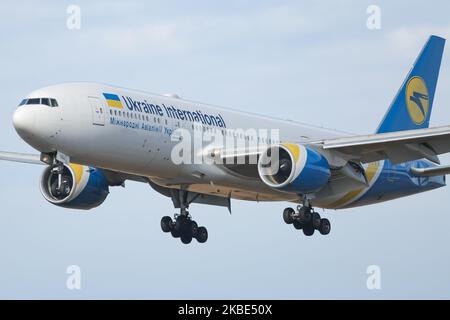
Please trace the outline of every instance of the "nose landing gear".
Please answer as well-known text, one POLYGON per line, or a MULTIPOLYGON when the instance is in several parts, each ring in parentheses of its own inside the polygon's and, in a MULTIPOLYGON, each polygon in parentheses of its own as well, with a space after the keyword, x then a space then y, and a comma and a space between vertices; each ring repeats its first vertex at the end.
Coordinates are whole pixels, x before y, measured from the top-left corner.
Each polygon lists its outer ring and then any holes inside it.
POLYGON ((288 208, 284 209, 283 214, 283 219, 286 224, 292 224, 295 229, 303 231, 304 235, 308 236, 312 236, 317 229, 322 235, 326 235, 330 233, 331 229, 331 225, 329 220, 320 216, 319 213, 313 211, 312 207, 306 206, 298 206, 296 211, 292 208, 288 208))

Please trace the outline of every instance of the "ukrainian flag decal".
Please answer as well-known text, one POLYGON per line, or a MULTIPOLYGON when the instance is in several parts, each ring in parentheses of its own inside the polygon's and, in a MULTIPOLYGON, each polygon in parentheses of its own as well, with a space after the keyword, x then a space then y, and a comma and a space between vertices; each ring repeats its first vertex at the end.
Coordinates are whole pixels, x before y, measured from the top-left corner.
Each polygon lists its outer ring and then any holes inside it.
POLYGON ((111 107, 118 108, 122 109, 123 107, 122 103, 118 95, 106 93, 103 93, 104 96, 106 100, 108 106, 111 107))

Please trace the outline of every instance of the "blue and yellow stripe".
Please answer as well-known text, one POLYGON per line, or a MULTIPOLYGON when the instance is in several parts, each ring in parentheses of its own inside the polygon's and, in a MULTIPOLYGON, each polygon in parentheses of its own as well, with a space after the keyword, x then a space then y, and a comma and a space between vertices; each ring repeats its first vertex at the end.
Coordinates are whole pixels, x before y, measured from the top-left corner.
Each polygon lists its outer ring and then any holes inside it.
POLYGON ((376 181, 383 167, 384 162, 382 161, 375 162, 369 163, 365 169, 366 174, 368 182, 368 187, 358 188, 348 192, 338 199, 331 203, 327 205, 327 208, 334 209, 342 208, 351 203, 357 200, 367 192, 373 185, 376 181))

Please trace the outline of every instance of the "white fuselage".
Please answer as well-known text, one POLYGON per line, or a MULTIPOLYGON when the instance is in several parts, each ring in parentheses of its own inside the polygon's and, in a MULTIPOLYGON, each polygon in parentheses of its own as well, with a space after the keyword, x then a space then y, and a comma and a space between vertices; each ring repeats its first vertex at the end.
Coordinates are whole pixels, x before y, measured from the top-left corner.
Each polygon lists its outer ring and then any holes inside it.
MULTIPOLYGON (((194 134, 206 132, 233 137, 236 145, 251 141, 267 144, 281 142, 298 143, 346 135, 337 132, 284 120, 281 120, 185 100, 175 97, 147 93, 95 83, 69 83, 42 88, 33 92, 26 98, 55 98, 59 107, 51 107, 40 105, 24 105, 19 107, 14 116, 14 122, 16 129, 23 139, 41 152, 53 152, 58 151, 70 157, 71 162, 149 178, 157 184, 177 189, 182 185, 193 191, 240 199, 261 201, 268 200, 279 200, 300 201, 298 196, 281 192, 268 187, 257 178, 251 179, 229 171, 223 167, 204 163, 192 164, 176 164, 171 159, 171 153, 177 141, 172 141, 171 134, 177 129, 182 128, 194 134), (120 98, 120 107, 105 98, 105 93, 116 95, 120 98), (273 129, 279 129, 279 137, 272 138, 261 133, 273 129), (251 129, 255 131, 247 131, 247 136, 239 133, 237 129, 245 131, 251 129)), ((193 153, 203 153, 208 146, 208 141, 194 147, 193 153)))

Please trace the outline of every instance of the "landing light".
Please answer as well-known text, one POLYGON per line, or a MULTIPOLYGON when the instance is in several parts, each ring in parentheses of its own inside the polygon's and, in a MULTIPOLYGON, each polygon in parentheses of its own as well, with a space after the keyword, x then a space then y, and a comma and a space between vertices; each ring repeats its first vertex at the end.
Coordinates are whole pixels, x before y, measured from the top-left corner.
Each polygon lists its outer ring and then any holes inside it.
POLYGON ((41 153, 40 160, 45 163, 50 165, 51 164, 53 163, 53 158, 49 154, 41 153))

